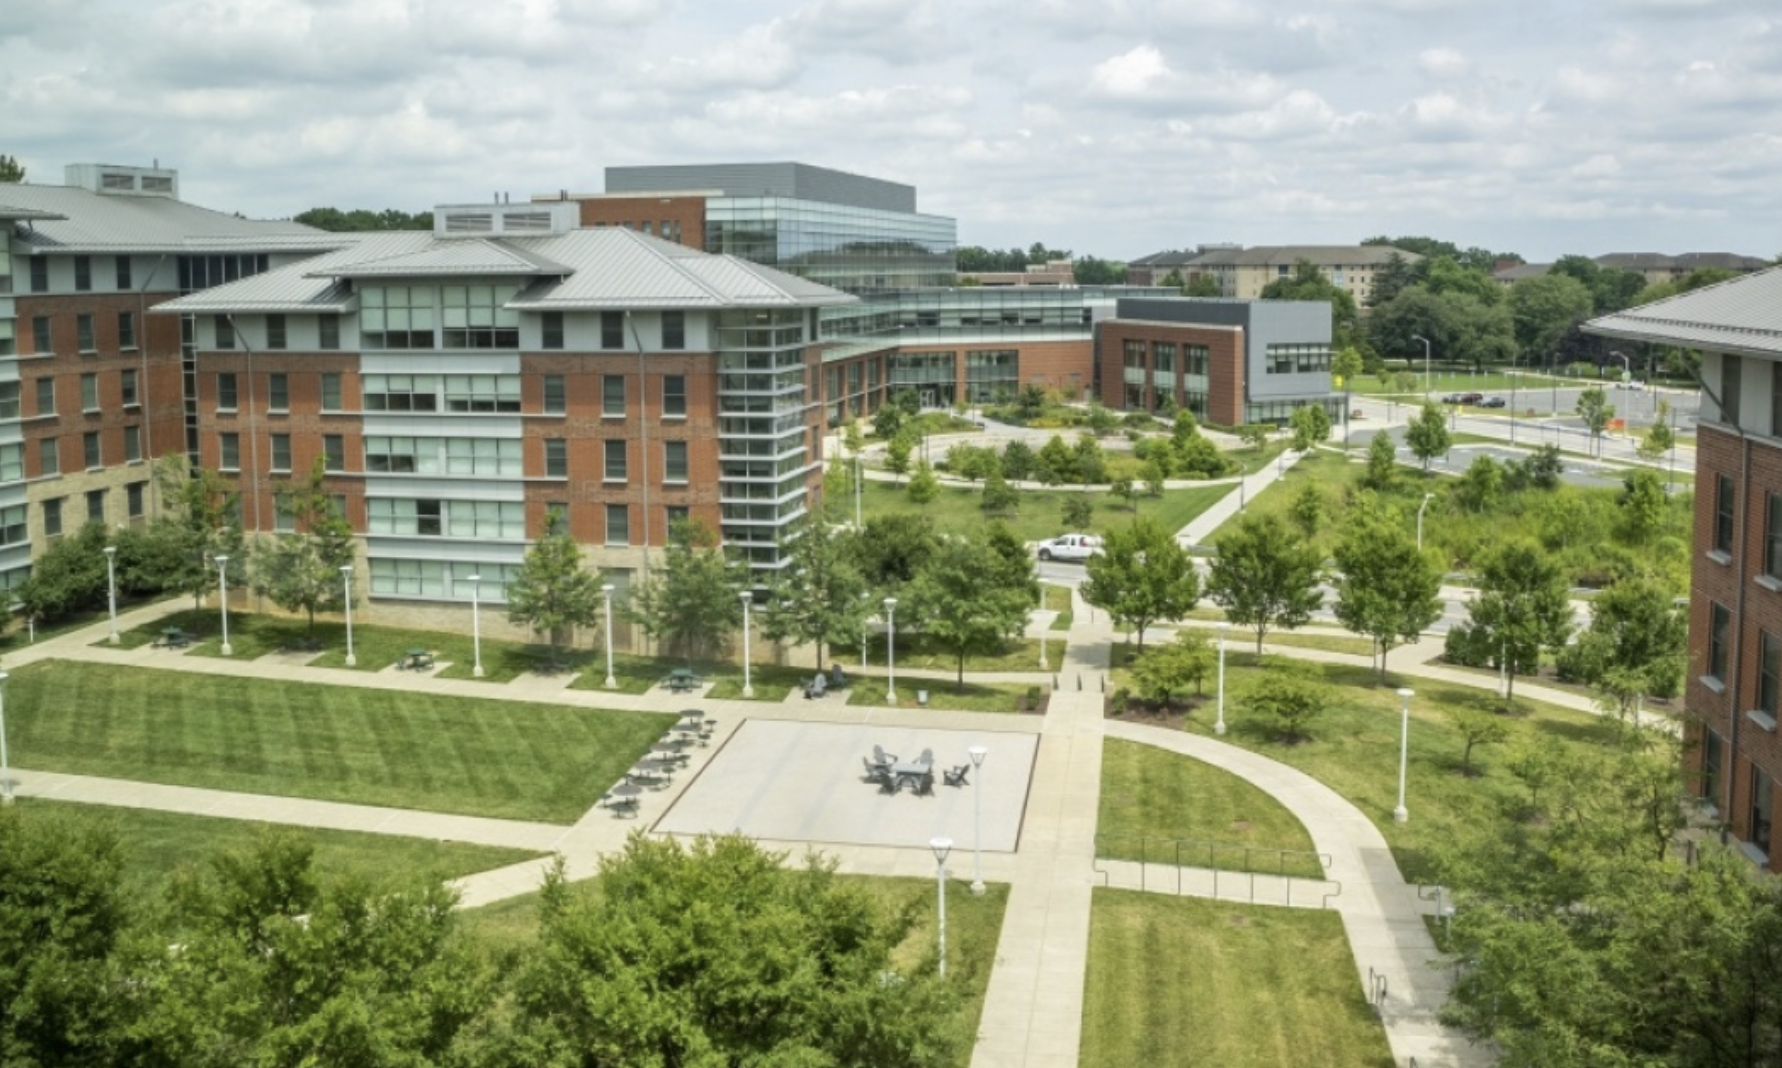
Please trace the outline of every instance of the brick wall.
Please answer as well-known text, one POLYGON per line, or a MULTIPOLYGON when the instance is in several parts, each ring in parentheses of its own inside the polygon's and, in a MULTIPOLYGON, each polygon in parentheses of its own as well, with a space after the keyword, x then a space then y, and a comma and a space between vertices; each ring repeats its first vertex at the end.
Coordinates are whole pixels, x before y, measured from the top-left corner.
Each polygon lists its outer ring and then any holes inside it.
MULTIPOLYGON (((1097 330, 1102 352, 1098 393, 1104 403, 1117 408, 1124 405, 1124 347, 1128 340, 1145 342, 1147 382, 1150 376, 1152 342, 1176 344, 1178 351, 1174 402, 1182 403, 1184 375, 1181 347, 1187 345, 1205 346, 1209 352, 1207 421, 1233 426, 1243 421, 1244 373, 1244 337, 1242 329, 1222 326, 1204 326, 1118 319, 1103 321, 1097 330)), ((1154 388, 1147 384, 1146 405, 1154 407, 1154 388)))
POLYGON ((679 229, 678 243, 694 249, 704 250, 705 198, 698 196, 665 197, 653 196, 605 197, 579 200, 580 224, 584 229, 605 226, 622 226, 639 230, 647 222, 652 235, 663 237, 662 227, 665 222, 679 229))

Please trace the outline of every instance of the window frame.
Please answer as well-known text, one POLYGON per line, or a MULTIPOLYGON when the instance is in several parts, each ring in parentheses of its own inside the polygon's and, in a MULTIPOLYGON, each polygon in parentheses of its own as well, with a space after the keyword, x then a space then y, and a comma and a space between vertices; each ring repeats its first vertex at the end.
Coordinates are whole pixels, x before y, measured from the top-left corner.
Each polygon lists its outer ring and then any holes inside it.
POLYGON ((690 452, 687 441, 678 439, 668 439, 663 442, 663 479, 665 484, 674 485, 684 485, 690 481, 690 452), (678 466, 679 472, 675 473, 678 466))
POLYGON ((121 351, 135 351, 138 347, 135 313, 129 310, 118 311, 118 346, 121 351))
POLYGON ((218 472, 235 472, 240 470, 240 435, 236 432, 220 432, 218 436, 218 472))
POLYGON ((266 349, 270 351, 285 350, 288 346, 288 329, 286 316, 281 313, 269 313, 266 317, 266 349))
POLYGON ((1733 476, 1722 473, 1716 475, 1716 492, 1712 550, 1730 558, 1736 533, 1737 486, 1733 476))
POLYGON ((1731 620, 1731 611, 1716 601, 1710 601, 1710 616, 1708 630, 1708 649, 1707 662, 1704 666, 1708 676, 1723 686, 1728 680, 1730 649, 1729 643, 1731 620))
POLYGON ((602 480, 609 483, 625 483, 628 479, 628 442, 623 439, 603 439, 602 450, 602 480))
POLYGON ((621 374, 602 374, 601 415, 602 419, 617 418, 624 418, 627 414, 628 390, 626 386, 626 376, 621 374), (615 391, 617 399, 616 410, 614 405, 615 391))
POLYGON ((216 412, 235 412, 239 410, 239 381, 235 372, 217 372, 215 379, 215 392, 216 412))
POLYGON ((289 473, 292 469, 292 435, 288 433, 272 433, 270 437, 271 470, 276 473, 289 473))
POLYGON ((546 311, 541 314, 540 333, 540 348, 546 350, 562 350, 565 346, 565 328, 564 313, 560 311, 546 311))
POLYGON ((122 407, 129 408, 140 407, 140 396, 138 372, 133 368, 125 368, 120 370, 120 397, 122 407))
POLYGON ((268 376, 268 412, 273 414, 288 413, 290 409, 289 375, 285 372, 270 372, 268 376))
POLYGON ((567 414, 567 389, 566 376, 559 374, 547 374, 542 377, 542 411, 546 414, 567 414))
POLYGON ((544 453, 544 477, 558 479, 568 478, 568 464, 567 441, 561 438, 545 438, 543 447, 544 453))
POLYGON ((624 346, 624 313, 620 311, 601 311, 601 348, 605 350, 622 350, 624 346))
POLYGON ((96 355, 98 351, 96 332, 96 316, 92 313, 78 313, 76 317, 77 333, 77 351, 83 355, 96 355))
POLYGON ((666 310, 661 313, 662 349, 669 351, 682 351, 686 350, 685 312, 680 310, 666 310))
POLYGON ((88 471, 97 470, 103 468, 103 443, 100 431, 87 431, 83 433, 82 441, 84 469, 88 471))
POLYGON ((320 396, 321 412, 338 412, 344 410, 343 375, 339 372, 320 372, 320 396))
POLYGON ((662 380, 662 419, 687 419, 687 375, 663 375, 662 380), (670 391, 671 382, 677 386, 676 390, 670 391))
POLYGON ((629 516, 630 507, 627 503, 610 502, 605 505, 604 518, 603 544, 611 546, 631 546, 629 516), (614 516, 622 517, 622 522, 614 524, 614 516), (619 528, 619 537, 615 540, 615 526, 619 528))

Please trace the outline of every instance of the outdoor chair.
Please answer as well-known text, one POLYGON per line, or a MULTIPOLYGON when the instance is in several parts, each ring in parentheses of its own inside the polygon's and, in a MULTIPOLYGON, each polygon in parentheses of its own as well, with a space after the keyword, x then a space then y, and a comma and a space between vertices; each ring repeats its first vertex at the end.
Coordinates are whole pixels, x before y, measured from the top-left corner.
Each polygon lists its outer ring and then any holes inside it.
POLYGON ((825 675, 819 673, 811 679, 805 688, 804 692, 806 699, 822 698, 827 690, 827 680, 825 675))
POLYGON ((828 683, 829 689, 840 690, 848 688, 852 680, 844 674, 841 664, 832 664, 829 675, 828 683))
POLYGON ((881 745, 875 744, 873 748, 873 762, 889 766, 897 762, 897 758, 895 754, 888 754, 883 750, 881 745))
POLYGON ((865 781, 878 784, 883 788, 891 786, 891 764, 876 764, 869 758, 863 757, 862 761, 865 772, 865 781))
POLYGON ((961 764, 949 770, 943 770, 943 780, 945 785, 952 787, 963 787, 968 785, 967 778, 970 768, 970 764, 961 764))

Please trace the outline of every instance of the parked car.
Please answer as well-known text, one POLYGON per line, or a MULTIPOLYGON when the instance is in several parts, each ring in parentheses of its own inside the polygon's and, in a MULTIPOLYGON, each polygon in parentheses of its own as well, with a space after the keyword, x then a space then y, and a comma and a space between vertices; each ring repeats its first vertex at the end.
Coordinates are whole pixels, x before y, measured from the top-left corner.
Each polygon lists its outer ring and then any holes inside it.
POLYGON ((1441 402, 1445 404, 1455 405, 1463 403, 1463 394, 1451 393, 1443 396, 1441 402))
POLYGON ((1460 394, 1459 404, 1464 405, 1480 405, 1484 398, 1482 394, 1476 392, 1460 394))
POLYGON ((1478 406, 1482 408, 1495 409, 1505 408, 1507 404, 1506 400, 1502 397, 1498 396, 1487 396, 1478 402, 1478 406))
POLYGON ((1356 408, 1351 411, 1350 416, 1351 419, 1364 419, 1366 413, 1361 408, 1356 408))
POLYGON ((1100 538, 1093 535, 1073 533, 1064 535, 1039 543, 1038 556, 1041 561, 1083 561, 1092 556, 1102 554, 1104 550, 1100 538))

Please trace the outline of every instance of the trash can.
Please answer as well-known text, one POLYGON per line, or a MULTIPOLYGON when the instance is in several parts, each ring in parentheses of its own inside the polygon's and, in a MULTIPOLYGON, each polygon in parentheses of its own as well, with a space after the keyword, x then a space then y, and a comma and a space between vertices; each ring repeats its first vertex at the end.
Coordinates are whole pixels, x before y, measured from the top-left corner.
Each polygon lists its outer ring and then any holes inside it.
POLYGON ((928 691, 924 689, 917 689, 917 699, 919 706, 925 707, 928 705, 929 697, 928 691))

